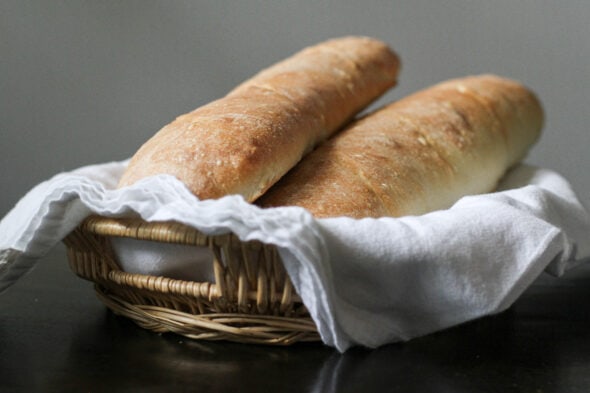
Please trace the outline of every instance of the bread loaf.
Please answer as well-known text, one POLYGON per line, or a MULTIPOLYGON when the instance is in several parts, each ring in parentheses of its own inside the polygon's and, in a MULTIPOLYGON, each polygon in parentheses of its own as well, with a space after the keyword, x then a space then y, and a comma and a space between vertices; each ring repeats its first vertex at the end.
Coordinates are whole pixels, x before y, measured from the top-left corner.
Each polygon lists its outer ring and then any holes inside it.
POLYGON ((315 146, 351 120, 355 115, 396 83, 399 66, 398 56, 383 42, 366 37, 346 37, 327 41, 305 49, 259 73, 237 87, 226 96, 179 117, 162 129, 141 147, 131 160, 119 183, 120 188, 143 178, 159 174, 169 174, 177 177, 200 199, 216 198, 229 194, 241 194, 249 201, 253 201, 281 177, 315 146))
POLYGON ((256 204, 266 207, 292 205, 304 207, 317 217, 347 216, 359 218, 368 217, 414 215, 449 207, 462 196, 491 191, 508 168, 520 161, 539 136, 543 121, 543 109, 533 93, 517 82, 491 75, 482 75, 447 81, 404 98, 358 120, 317 148, 264 195, 256 204))

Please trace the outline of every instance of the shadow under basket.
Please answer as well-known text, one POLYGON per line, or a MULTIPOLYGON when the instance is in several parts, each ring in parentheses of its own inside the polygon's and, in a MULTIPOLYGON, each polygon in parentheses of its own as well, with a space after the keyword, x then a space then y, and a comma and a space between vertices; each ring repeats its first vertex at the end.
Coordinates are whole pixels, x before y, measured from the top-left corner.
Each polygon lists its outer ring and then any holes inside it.
POLYGON ((255 241, 242 242, 233 234, 208 236, 188 226, 171 222, 148 223, 139 219, 119 219, 91 216, 64 239, 71 269, 80 277, 93 282, 99 299, 116 314, 129 318, 142 327, 159 333, 172 332, 189 338, 201 340, 224 340, 246 343, 285 345, 303 341, 321 341, 315 325, 288 277, 275 247, 255 241), (158 276, 128 273, 121 269, 111 242, 114 237, 120 237, 159 242, 209 248, 213 256, 212 267, 215 282, 194 282, 158 276))

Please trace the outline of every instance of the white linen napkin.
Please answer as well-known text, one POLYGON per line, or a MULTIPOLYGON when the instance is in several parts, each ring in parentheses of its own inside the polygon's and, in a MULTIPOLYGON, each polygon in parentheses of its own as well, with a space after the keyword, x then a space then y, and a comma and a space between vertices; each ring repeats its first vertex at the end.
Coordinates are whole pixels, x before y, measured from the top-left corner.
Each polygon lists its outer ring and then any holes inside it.
MULTIPOLYGON (((522 165, 509 172, 496 193, 461 198, 452 208, 419 216, 356 220, 347 218, 315 219, 302 208, 262 209, 247 203, 240 196, 230 196, 215 200, 198 201, 180 182, 169 176, 156 176, 119 191, 115 186, 128 161, 122 161, 85 167, 55 176, 32 189, 0 222, 0 292, 6 289, 91 213, 107 216, 137 215, 147 221, 176 220, 210 234, 233 232, 242 240, 256 240, 276 245, 290 277, 317 326, 324 343, 343 351, 354 345, 373 347, 422 335, 506 309, 544 271, 559 275, 590 257, 590 218, 565 179, 553 171, 522 165)), ((170 272, 169 255, 178 255, 177 251, 119 244, 118 249, 127 269, 152 274, 170 272)), ((176 260, 173 269, 176 276, 193 271, 206 255, 197 260, 181 257, 176 260)), ((207 277, 207 267, 197 269, 199 276, 207 277)))

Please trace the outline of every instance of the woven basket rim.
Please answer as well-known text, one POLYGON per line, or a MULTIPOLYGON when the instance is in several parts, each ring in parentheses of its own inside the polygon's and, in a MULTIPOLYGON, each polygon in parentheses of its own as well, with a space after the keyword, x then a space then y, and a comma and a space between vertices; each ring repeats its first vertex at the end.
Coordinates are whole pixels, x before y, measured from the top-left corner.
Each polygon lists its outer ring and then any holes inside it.
POLYGON ((230 232, 224 234, 208 235, 203 233, 197 229, 185 224, 174 221, 152 221, 148 222, 140 218, 118 217, 106 217, 95 215, 91 215, 82 221, 81 228, 86 231, 99 235, 131 238, 139 240, 146 240, 169 243, 206 246, 211 242, 221 238, 225 239, 230 238, 237 240, 237 236, 230 232))

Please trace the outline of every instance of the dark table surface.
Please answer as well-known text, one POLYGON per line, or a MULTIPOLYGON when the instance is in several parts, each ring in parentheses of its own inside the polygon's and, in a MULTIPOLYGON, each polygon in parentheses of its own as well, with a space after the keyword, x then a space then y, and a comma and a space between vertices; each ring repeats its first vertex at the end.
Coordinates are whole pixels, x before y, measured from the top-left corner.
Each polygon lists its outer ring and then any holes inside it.
POLYGON ((64 247, 60 245, 40 261, 35 269, 0 296, 0 392, 107 392, 127 391, 148 392, 171 391, 236 392, 503 392, 590 392, 590 268, 585 265, 560 278, 543 276, 507 311, 408 342, 388 345, 374 350, 355 348, 343 354, 321 344, 299 344, 289 347, 271 347, 219 342, 196 342, 173 334, 160 335, 143 330, 128 320, 113 315, 96 299, 91 284, 74 276, 67 266, 64 247))

